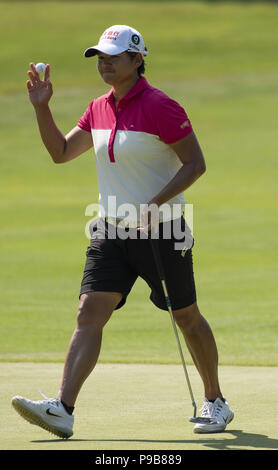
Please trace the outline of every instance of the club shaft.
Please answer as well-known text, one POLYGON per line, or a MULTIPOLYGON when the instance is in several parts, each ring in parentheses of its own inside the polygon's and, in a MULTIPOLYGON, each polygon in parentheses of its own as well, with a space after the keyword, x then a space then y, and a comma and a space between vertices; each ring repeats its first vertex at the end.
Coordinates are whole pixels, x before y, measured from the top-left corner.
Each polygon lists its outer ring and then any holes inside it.
POLYGON ((182 363, 185 376, 193 407, 194 411, 194 417, 196 417, 196 411, 197 409, 189 377, 181 345, 177 328, 172 309, 171 302, 169 297, 165 279, 164 271, 158 247, 155 242, 158 242, 158 240, 150 240, 153 251, 153 253, 157 268, 161 282, 165 298, 166 303, 171 320, 176 339, 180 356, 182 363))

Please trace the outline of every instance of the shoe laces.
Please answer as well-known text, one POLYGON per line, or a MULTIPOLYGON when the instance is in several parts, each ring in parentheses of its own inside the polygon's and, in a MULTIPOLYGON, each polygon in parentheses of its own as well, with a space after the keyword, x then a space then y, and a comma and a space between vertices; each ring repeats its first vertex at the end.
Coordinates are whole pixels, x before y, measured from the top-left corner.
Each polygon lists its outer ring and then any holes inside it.
POLYGON ((207 400, 205 400, 202 408, 201 409, 201 416, 206 417, 214 418, 216 419, 221 415, 223 406, 224 404, 219 402, 219 400, 215 401, 216 402, 211 402, 207 400))
POLYGON ((39 390, 39 392, 45 399, 45 400, 41 400, 41 402, 45 401, 46 399, 47 403, 48 401, 51 405, 58 406, 59 400, 60 399, 55 398, 51 398, 47 397, 47 395, 41 390, 39 390))
POLYGON ((201 416, 204 417, 211 417, 212 405, 214 404, 212 403, 207 400, 205 400, 203 405, 201 409, 201 416))

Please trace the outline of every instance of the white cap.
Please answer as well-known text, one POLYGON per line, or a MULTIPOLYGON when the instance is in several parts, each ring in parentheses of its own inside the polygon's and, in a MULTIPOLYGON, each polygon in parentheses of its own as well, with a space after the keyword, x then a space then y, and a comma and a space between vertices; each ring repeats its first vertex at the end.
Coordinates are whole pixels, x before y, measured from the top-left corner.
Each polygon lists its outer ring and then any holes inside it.
POLYGON ((99 51, 109 55, 114 55, 119 54, 125 51, 135 52, 140 53, 144 56, 148 54, 147 50, 144 43, 143 38, 139 32, 133 28, 125 25, 113 25, 105 30, 99 40, 98 44, 89 48, 85 50, 84 55, 86 57, 90 57, 96 55, 99 51))

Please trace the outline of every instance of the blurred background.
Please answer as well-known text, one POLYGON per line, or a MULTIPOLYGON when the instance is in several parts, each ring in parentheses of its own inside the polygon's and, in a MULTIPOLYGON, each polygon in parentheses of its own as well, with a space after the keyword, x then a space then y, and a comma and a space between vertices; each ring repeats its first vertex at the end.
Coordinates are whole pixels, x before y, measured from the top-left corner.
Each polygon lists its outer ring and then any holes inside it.
MULTIPOLYGON (((206 158, 207 171, 186 193, 186 199, 194 208, 194 267, 199 308, 212 326, 218 344, 220 364, 259 365, 277 365, 277 205, 278 11, 277 2, 249 1, 39 1, 0 1, 0 110, 0 193, 0 278, 1 300, 0 325, 0 361, 63 361, 68 343, 74 327, 86 249, 89 243, 84 232, 88 218, 85 214, 86 207, 99 200, 93 151, 64 165, 54 165, 40 139, 33 108, 29 102, 26 87, 27 73, 30 61, 50 63, 54 93, 50 105, 55 121, 62 132, 66 133, 74 127, 92 99, 109 90, 98 75, 95 60, 83 58, 83 50, 96 43, 104 30, 112 24, 128 24, 141 32, 149 51, 145 75, 148 81, 182 104, 189 116, 206 158)), ((139 279, 123 308, 115 312, 105 330, 100 362, 180 363, 167 312, 159 311, 149 300, 149 287, 139 279)))

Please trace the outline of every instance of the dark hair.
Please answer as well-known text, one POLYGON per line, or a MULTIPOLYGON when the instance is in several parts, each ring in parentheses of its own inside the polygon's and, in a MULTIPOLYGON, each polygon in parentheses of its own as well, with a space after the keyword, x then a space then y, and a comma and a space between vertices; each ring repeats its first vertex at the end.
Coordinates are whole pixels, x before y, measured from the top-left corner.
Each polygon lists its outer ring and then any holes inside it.
MULTIPOLYGON (((145 73, 145 63, 143 58, 142 64, 138 67, 137 71, 138 73, 138 77, 142 77, 140 76, 145 73)), ((132 60, 136 57, 137 53, 138 52, 131 52, 127 51, 127 53, 131 60, 132 60)))

